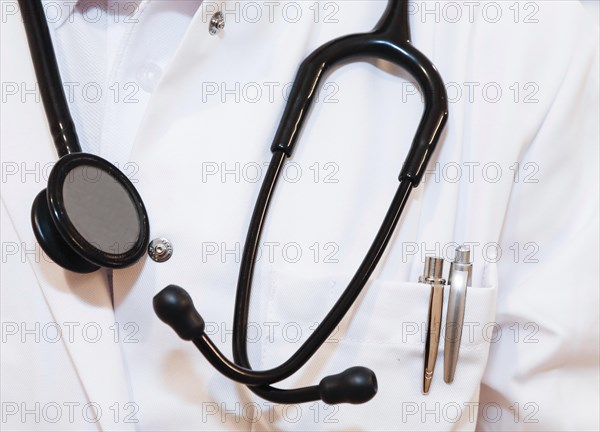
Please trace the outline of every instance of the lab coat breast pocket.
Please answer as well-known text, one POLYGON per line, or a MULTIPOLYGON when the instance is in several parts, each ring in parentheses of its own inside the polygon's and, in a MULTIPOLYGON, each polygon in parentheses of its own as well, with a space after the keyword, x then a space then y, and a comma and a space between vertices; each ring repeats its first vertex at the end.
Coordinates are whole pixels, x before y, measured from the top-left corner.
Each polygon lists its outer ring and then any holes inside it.
MULTIPOLYGON (((365 366, 377 373, 378 393, 371 401, 361 405, 344 404, 332 406, 317 402, 282 408, 277 415, 261 419, 259 430, 474 430, 477 419, 480 381, 486 365, 490 345, 495 339, 495 303, 497 284, 495 265, 486 267, 483 283, 468 290, 464 326, 456 375, 453 384, 446 384, 443 379, 444 347, 444 328, 442 332, 433 383, 429 395, 422 394, 423 362, 430 288, 427 284, 404 281, 373 279, 367 285, 351 310, 307 365, 294 376, 279 384, 282 389, 317 384, 324 376, 338 373, 352 366, 365 366)), ((262 367, 271 367, 279 364, 297 350, 324 317, 346 286, 349 277, 315 277, 305 273, 273 270, 271 277, 271 291, 263 308, 265 321, 272 330, 272 338, 261 344, 260 361, 262 367)), ((449 287, 446 286, 442 327, 444 327, 449 287)))

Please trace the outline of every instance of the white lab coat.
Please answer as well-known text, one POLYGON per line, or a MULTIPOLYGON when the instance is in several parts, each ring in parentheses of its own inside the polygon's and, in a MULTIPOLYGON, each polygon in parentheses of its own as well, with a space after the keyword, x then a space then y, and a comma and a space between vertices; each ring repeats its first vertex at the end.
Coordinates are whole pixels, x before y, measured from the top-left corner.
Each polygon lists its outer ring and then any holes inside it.
MULTIPOLYGON (((292 82, 298 65, 309 52, 334 37, 372 29, 386 2, 337 2, 337 25, 314 19, 228 22, 224 31, 213 37, 207 32, 207 1, 201 7, 151 99, 127 162, 148 210, 152 238, 167 237, 175 247, 172 259, 160 265, 145 257, 134 267, 113 273, 114 300, 104 271, 82 276, 61 270, 36 249, 29 213, 34 196, 44 187, 49 165, 57 159, 41 104, 28 97, 5 97, 2 109, 2 428, 8 430, 598 430, 598 34, 577 2, 536 2, 535 24, 525 21, 531 11, 521 4, 518 20, 504 2, 499 22, 483 2, 472 11, 459 2, 463 17, 455 23, 451 9, 442 9, 440 22, 411 5, 412 42, 434 62, 448 86, 450 118, 423 185, 414 190, 390 246, 354 309, 306 367, 279 385, 284 388, 315 384, 324 376, 358 364, 372 368, 378 376, 379 392, 371 402, 358 406, 315 403, 288 407, 267 403, 215 371, 190 343, 180 340, 152 311, 152 296, 169 283, 188 289, 217 345, 230 356, 232 315, 239 255, 275 128, 284 107, 280 86, 292 82), (443 341, 430 394, 421 394, 424 333, 430 289, 416 282, 426 253, 441 253, 450 260, 457 242, 474 244, 473 286, 468 293, 464 333, 455 383, 443 383, 443 341), (239 97, 208 97, 206 83, 225 83, 229 89, 240 83, 239 97), (271 101, 266 83, 280 83, 271 101), (255 82, 264 94, 257 100, 251 90, 255 82)), ((374 236, 397 185, 397 177, 421 113, 421 103, 407 74, 380 62, 353 64, 333 72, 307 123, 286 178, 279 184, 261 242, 262 255, 254 276, 249 351, 254 368, 271 368, 288 358, 323 317, 348 282, 374 236)), ((35 83, 22 23, 12 15, 2 22, 2 81, 35 83)), ((312 3, 300 2, 305 15, 312 3)))

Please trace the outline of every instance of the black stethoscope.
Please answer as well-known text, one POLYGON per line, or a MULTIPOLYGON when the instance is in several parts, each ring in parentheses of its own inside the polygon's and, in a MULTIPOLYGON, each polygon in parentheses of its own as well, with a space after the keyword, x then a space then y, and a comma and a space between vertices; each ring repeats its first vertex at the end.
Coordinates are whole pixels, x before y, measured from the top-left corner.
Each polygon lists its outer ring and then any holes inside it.
MULTIPOLYGON (((371 32, 345 36, 326 43, 309 55, 300 66, 271 148, 273 155, 256 202, 245 243, 237 287, 234 316, 233 347, 234 362, 225 357, 204 331, 204 321, 196 310, 188 293, 178 286, 168 285, 153 298, 154 310, 160 319, 171 326, 182 339, 192 341, 211 364, 226 377, 248 386, 257 395, 272 402, 290 404, 321 400, 327 403, 365 403, 377 393, 377 382, 374 372, 364 367, 353 367, 339 374, 325 377, 318 385, 295 389, 281 389, 270 386, 296 373, 315 353, 340 322, 366 284, 388 244, 412 189, 418 186, 445 125, 447 117, 447 100, 444 84, 434 65, 410 43, 407 0, 389 0, 385 13, 371 32), (425 97, 424 112, 399 177, 399 187, 372 244, 346 289, 318 327, 289 359, 277 367, 262 371, 252 370, 247 353, 247 327, 252 277, 260 235, 271 197, 285 160, 291 155, 323 76, 334 66, 363 58, 379 58, 403 67, 416 79, 425 97)), ((81 273, 93 272, 101 267, 122 268, 132 265, 144 255, 149 242, 149 222, 141 197, 127 177, 113 165, 100 157, 82 152, 68 108, 41 0, 19 0, 30 49, 51 133, 60 158, 51 171, 47 188, 35 198, 32 208, 32 224, 38 242, 50 258, 65 269, 81 273)))

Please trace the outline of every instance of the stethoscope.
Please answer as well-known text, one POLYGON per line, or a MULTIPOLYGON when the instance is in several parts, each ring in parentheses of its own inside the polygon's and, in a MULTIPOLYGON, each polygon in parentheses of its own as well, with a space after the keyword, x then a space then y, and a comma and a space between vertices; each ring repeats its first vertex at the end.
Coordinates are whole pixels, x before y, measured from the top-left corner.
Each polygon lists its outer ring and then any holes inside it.
MULTIPOLYGON (((182 339, 192 341, 211 364, 226 377, 246 385, 257 395, 275 403, 294 404, 319 400, 329 404, 346 403, 360 404, 369 400, 378 392, 375 373, 366 367, 352 367, 341 373, 323 378, 318 385, 294 389, 279 389, 271 385, 293 375, 310 359, 338 325, 366 284, 388 244, 412 189, 418 186, 445 125, 447 117, 447 102, 444 84, 434 65, 410 43, 407 0, 390 0, 382 17, 371 32, 345 36, 326 43, 309 55, 300 66, 271 148, 273 154, 256 202, 245 242, 235 301, 232 362, 223 354, 204 331, 204 322, 186 290, 171 284, 154 296, 153 305, 158 317, 173 328, 182 339), (323 77, 332 67, 363 58, 379 58, 403 67, 416 79, 424 95, 424 111, 410 149, 399 176, 399 186, 373 242, 346 289, 318 327, 289 359, 275 368, 261 371, 252 370, 247 351, 247 330, 251 285, 259 240, 269 204, 286 158, 290 157, 323 77)), ((130 180, 113 165, 100 157, 82 152, 68 108, 50 36, 41 1, 19 0, 34 66, 53 140, 60 158, 49 175, 48 187, 35 198, 32 208, 32 226, 39 244, 50 258, 65 269, 86 274, 101 268, 123 268, 134 264, 143 256, 148 246, 149 234, 148 217, 141 198, 130 180), (112 239, 128 239, 112 248, 112 239), (95 173, 91 182, 87 173, 91 168, 95 173), (116 234, 110 230, 121 226, 116 234)))

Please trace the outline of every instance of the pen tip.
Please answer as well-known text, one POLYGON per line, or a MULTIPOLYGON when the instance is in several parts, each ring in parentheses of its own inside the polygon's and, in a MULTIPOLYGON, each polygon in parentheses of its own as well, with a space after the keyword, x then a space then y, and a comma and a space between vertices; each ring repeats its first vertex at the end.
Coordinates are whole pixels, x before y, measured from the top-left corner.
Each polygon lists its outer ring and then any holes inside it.
POLYGON ((432 377, 431 376, 427 376, 427 372, 425 377, 424 375, 423 386, 423 392, 424 394, 428 394, 431 386, 432 381, 432 377))

